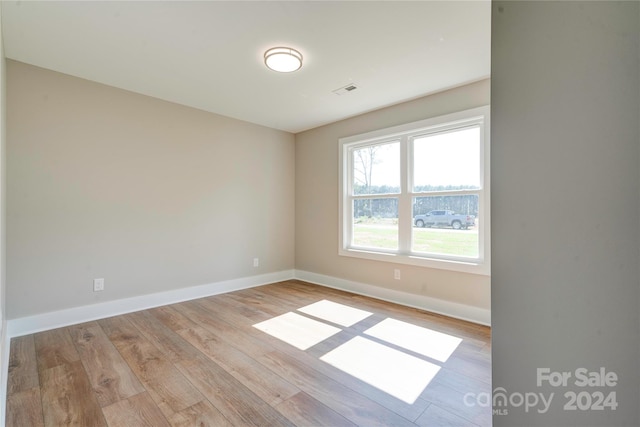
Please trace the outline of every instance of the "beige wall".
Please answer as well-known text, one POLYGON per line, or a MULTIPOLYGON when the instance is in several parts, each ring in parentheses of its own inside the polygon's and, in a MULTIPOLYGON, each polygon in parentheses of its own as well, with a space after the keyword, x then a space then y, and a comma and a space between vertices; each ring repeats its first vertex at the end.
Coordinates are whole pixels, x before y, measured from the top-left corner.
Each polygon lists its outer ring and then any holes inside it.
POLYGON ((7 280, 8 318, 14 318, 88 304, 294 268, 294 135, 154 99, 8 60, 7 137, 8 176, 7 193, 7 280), (93 293, 92 278, 105 278, 105 292, 93 293), (260 268, 252 268, 253 257, 260 257, 260 268))
POLYGON ((296 135, 296 265, 297 269, 454 302, 486 309, 490 309, 490 278, 485 276, 358 259, 338 255, 338 200, 338 138, 357 134, 490 104, 490 83, 486 80, 477 83, 443 92, 331 124, 296 135), (402 271, 402 280, 393 280, 393 271, 396 267, 402 271))

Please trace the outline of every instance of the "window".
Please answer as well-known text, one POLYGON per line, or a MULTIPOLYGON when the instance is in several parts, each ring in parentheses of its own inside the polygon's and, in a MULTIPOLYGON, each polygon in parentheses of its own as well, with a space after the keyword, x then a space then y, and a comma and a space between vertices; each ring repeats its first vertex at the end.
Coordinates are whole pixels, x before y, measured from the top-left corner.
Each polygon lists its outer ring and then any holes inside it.
POLYGON ((340 244, 339 251, 341 255, 484 274, 489 274, 490 237, 489 224, 489 107, 482 107, 418 122, 340 139, 340 244))

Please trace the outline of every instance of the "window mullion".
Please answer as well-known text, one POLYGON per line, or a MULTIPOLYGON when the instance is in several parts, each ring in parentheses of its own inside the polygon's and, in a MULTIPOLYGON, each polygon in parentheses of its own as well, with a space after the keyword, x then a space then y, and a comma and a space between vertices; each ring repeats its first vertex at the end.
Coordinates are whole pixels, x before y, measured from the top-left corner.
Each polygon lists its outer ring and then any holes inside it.
POLYGON ((350 196, 353 200, 370 199, 394 199, 399 197, 401 193, 390 193, 388 194, 374 194, 354 195, 350 196))
POLYGON ((410 152, 408 138, 407 136, 402 136, 400 146, 400 160, 401 182, 400 186, 401 190, 398 202, 398 215, 399 253, 404 254, 409 254, 411 249, 412 215, 412 198, 410 194, 411 189, 410 152))
POLYGON ((423 191, 413 194, 417 197, 436 196, 458 196, 473 195, 478 194, 484 189, 480 188, 474 188, 476 189, 456 190, 445 190, 427 191, 423 191))

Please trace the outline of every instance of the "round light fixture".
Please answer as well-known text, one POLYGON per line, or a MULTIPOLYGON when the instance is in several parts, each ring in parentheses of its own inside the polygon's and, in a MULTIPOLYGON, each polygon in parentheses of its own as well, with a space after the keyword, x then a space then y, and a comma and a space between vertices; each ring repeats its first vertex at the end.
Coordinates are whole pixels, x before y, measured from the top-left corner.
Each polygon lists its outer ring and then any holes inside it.
POLYGON ((286 47, 278 47, 269 49, 265 52, 264 57, 265 65, 272 70, 286 73, 295 71, 301 68, 302 64, 302 54, 294 49, 286 47))

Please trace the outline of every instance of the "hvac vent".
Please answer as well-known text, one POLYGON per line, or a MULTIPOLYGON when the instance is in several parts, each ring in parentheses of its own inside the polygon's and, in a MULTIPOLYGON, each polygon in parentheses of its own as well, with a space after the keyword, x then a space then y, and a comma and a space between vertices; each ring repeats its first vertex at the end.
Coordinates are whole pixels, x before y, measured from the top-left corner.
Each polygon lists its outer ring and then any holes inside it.
POLYGON ((352 83, 340 88, 333 91, 336 95, 343 95, 358 89, 358 85, 357 87, 354 83, 352 83))

